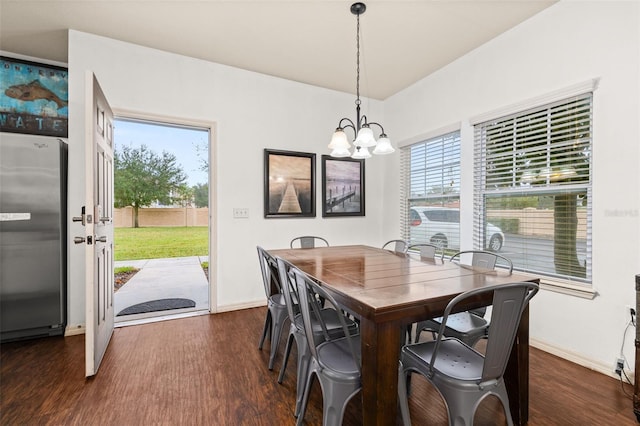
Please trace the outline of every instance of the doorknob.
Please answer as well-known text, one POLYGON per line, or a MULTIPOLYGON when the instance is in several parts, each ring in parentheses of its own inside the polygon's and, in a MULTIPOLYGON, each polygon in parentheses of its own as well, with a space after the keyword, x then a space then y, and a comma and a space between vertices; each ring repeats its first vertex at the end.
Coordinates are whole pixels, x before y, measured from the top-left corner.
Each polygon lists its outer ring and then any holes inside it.
POLYGON ((101 237, 96 237, 95 240, 97 242, 101 242, 106 243, 107 241, 107 237, 105 236, 99 236, 101 237))
POLYGON ((111 221, 111 217, 100 217, 99 221, 102 223, 109 222, 111 221))
POLYGON ((80 244, 85 242, 87 240, 83 237, 74 237, 74 243, 76 244, 80 244))

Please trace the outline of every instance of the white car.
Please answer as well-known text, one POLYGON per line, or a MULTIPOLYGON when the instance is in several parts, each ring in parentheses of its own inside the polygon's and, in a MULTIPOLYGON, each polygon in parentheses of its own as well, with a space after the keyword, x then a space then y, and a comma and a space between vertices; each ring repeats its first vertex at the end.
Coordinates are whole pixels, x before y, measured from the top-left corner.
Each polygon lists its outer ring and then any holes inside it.
MULTIPOLYGON (((437 207, 423 207, 418 206, 410 208, 410 240, 411 244, 426 242, 437 245, 444 248, 460 249, 460 237, 459 230, 460 216, 459 209, 455 208, 437 207)), ((496 252, 502 248, 505 239, 504 234, 500 228, 490 223, 487 223, 486 242, 486 249, 496 252)))

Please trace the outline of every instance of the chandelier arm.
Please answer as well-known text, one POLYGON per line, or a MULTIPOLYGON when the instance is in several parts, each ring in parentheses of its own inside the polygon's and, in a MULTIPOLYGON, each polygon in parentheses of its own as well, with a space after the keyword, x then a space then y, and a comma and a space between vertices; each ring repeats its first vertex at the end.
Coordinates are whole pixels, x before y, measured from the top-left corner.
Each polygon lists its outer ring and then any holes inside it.
POLYGON ((345 117, 345 118, 340 119, 338 126, 339 129, 344 129, 349 127, 355 130, 356 130, 356 126, 352 120, 348 118, 345 117), (343 124, 344 120, 350 124, 344 125, 343 124))
POLYGON ((379 127, 381 131, 381 135, 385 135, 386 137, 384 129, 382 125, 376 122, 370 122, 366 124, 370 125, 368 126, 375 125, 379 127))
MULTIPOLYGON (((347 128, 351 128, 354 132, 354 140, 357 135, 357 131, 355 126, 352 124, 348 124, 342 127, 343 131, 347 128)), ((352 121, 350 120, 349 120, 350 122, 352 121)))

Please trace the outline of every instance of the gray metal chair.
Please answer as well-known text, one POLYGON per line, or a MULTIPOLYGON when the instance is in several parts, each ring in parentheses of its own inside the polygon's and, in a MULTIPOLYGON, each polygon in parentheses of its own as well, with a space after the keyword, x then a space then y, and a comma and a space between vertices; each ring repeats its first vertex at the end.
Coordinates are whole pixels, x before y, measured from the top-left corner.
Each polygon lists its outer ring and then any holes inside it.
POLYGON ((295 276, 299 295, 301 300, 300 306, 307 344, 311 355, 309 364, 300 413, 297 419, 297 426, 302 425, 314 374, 319 379, 323 396, 323 426, 336 426, 342 424, 344 410, 348 402, 361 388, 361 344, 359 336, 353 336, 343 316, 338 315, 343 331, 344 337, 334 338, 329 334, 327 326, 320 313, 322 309, 319 298, 338 312, 342 310, 332 296, 305 274, 296 268, 291 268, 295 276), (313 336, 314 332, 313 317, 321 327, 324 341, 316 346, 313 336))
POLYGON ((406 253, 408 245, 404 240, 400 240, 396 239, 397 240, 391 240, 386 242, 382 247, 382 249, 390 249, 386 247, 389 246, 393 245, 393 247, 392 251, 399 253, 406 253))
POLYGON ((314 236, 301 236, 292 239, 290 243, 290 248, 296 248, 296 244, 300 246, 297 248, 314 248, 316 245, 316 243, 321 243, 328 247, 329 245, 328 241, 322 237, 314 236))
POLYGON ((398 393, 401 412, 404 425, 410 425, 410 417, 407 393, 407 376, 413 372, 418 372, 427 378, 437 389, 443 397, 448 413, 450 425, 472 425, 474 413, 481 400, 489 394, 496 395, 503 405, 508 425, 513 424, 509 407, 508 396, 503 377, 512 349, 522 313, 530 299, 537 293, 539 287, 536 283, 520 282, 470 290, 457 296, 447 304, 436 340, 404 346, 400 355, 398 393), (463 300, 477 296, 487 292, 493 292, 493 313, 494 323, 489 333, 485 356, 458 339, 445 337, 445 329, 452 309, 463 300))
POLYGON ((282 329, 287 317, 287 309, 285 297, 282 293, 282 287, 278 276, 276 259, 272 256, 261 247, 257 246, 258 255, 260 264, 265 293, 267 298, 267 313, 263 330, 258 348, 262 350, 264 342, 267 336, 270 335, 270 354, 268 367, 271 371, 274 365, 282 329), (274 288, 278 291, 272 294, 272 288, 274 288))
MULTIPOLYGON (((486 306, 472 310, 458 313, 450 316, 445 332, 445 336, 455 337, 466 343, 470 346, 474 346, 479 340, 486 337, 489 329, 489 321, 484 318, 486 311, 486 306)), ((504 263, 510 274, 512 273, 513 265, 511 261, 505 257, 492 252, 476 250, 460 251, 451 257, 450 261, 458 263, 460 262, 461 257, 471 256, 471 266, 489 269, 495 269, 496 264, 499 259, 504 263)), ((436 331, 440 328, 442 318, 435 318, 417 323, 415 342, 418 342, 422 331, 431 331, 434 336, 436 331)))
MULTIPOLYGON (((298 349, 296 406, 294 416, 298 417, 302 401, 302 396, 306 383, 308 368, 311 356, 306 339, 304 326, 299 304, 300 299, 292 270, 294 266, 282 258, 276 257, 280 281, 285 298, 290 324, 290 330, 285 349, 283 361, 278 379, 279 384, 283 381, 294 338, 298 349)), ((342 313, 330 308, 322 308, 319 312, 325 327, 325 329, 312 315, 311 320, 314 344, 317 345, 325 341, 324 328, 331 339, 344 337, 341 319, 342 313)), ((354 336, 358 334, 358 325, 352 320, 345 317, 344 322, 347 326, 351 335, 354 336)))
POLYGON ((407 253, 410 253, 416 251, 419 253, 421 259, 425 259, 432 260, 436 258, 436 253, 440 248, 436 245, 425 243, 419 243, 415 244, 409 245, 407 249, 407 253))

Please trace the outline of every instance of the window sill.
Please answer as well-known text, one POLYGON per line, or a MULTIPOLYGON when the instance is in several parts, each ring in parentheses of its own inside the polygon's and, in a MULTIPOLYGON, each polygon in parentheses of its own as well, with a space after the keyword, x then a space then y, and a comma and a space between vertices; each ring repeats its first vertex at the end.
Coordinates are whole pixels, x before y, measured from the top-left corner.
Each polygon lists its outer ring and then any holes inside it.
POLYGON ((573 284, 571 282, 555 279, 548 277, 520 272, 516 272, 520 275, 535 277, 540 278, 540 288, 546 290, 568 295, 582 298, 590 300, 594 299, 598 294, 596 290, 589 286, 573 284))

